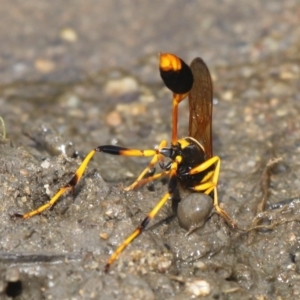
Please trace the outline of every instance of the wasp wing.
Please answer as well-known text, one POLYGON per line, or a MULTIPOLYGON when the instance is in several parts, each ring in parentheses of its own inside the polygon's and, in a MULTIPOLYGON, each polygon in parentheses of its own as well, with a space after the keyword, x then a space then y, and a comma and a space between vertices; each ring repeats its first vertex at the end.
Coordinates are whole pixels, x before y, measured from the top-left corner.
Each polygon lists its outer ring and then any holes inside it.
POLYGON ((190 114, 189 121, 189 136, 199 141, 204 148, 207 159, 211 158, 213 154, 212 143, 212 110, 213 90, 211 77, 208 69, 206 65, 202 59, 198 57, 193 60, 190 66, 193 74, 194 80, 193 86, 188 95, 189 101, 190 114))

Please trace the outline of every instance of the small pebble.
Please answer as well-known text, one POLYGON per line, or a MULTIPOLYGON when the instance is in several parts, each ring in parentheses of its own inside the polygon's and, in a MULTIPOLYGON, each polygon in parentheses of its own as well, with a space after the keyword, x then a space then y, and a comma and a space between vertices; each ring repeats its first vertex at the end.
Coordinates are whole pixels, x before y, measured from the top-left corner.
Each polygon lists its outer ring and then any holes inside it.
POLYGON ((45 169, 48 169, 50 166, 50 164, 49 160, 45 160, 41 163, 41 167, 45 169))
POLYGON ((44 59, 37 59, 34 64, 35 69, 40 72, 45 74, 50 73, 56 68, 55 63, 50 60, 44 59))
POLYGON ((100 236, 103 240, 107 240, 108 238, 108 237, 107 233, 103 232, 102 232, 99 234, 100 236))
POLYGON ((106 123, 110 126, 115 127, 119 126, 122 122, 121 116, 118 111, 114 110, 107 114, 106 119, 106 123))
POLYGON ((136 80, 134 78, 130 77, 126 77, 122 78, 109 80, 106 84, 104 88, 104 91, 107 95, 117 97, 121 96, 125 94, 137 92, 138 90, 138 84, 136 80))
POLYGON ((20 278, 20 274, 18 269, 16 268, 11 268, 6 271, 6 280, 9 282, 15 282, 19 280, 20 278))
POLYGON ((231 90, 227 90, 229 91, 224 92, 222 96, 222 98, 226 101, 231 101, 233 98, 233 92, 231 90))
POLYGON ((63 29, 60 33, 60 37, 64 40, 68 42, 72 42, 70 43, 76 42, 78 38, 77 34, 73 29, 69 28, 67 28, 63 29))
POLYGON ((193 280, 191 281, 186 283, 186 292, 193 296, 205 296, 209 294, 211 290, 210 285, 207 281, 203 280, 193 280))

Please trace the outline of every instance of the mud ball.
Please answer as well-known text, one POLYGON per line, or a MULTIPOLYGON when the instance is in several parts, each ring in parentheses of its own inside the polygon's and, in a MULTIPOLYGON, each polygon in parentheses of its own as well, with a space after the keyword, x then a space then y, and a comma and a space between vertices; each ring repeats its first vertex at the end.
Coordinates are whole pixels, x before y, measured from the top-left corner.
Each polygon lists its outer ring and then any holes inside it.
POLYGON ((205 221, 207 220, 210 215, 213 208, 213 199, 209 196, 205 194, 201 193, 192 193, 179 202, 177 210, 177 214, 179 225, 187 230, 191 230, 193 228, 198 228, 204 225, 205 221))

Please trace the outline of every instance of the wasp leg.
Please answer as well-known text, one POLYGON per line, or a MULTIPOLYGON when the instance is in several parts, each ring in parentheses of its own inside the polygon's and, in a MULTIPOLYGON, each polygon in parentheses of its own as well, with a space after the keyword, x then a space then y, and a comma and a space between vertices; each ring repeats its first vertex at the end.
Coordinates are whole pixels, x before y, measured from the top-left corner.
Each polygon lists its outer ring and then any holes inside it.
POLYGON ((217 189, 218 180, 220 172, 220 158, 217 156, 215 156, 201 164, 195 167, 189 171, 189 174, 194 174, 199 173, 206 170, 210 167, 215 164, 215 170, 208 173, 202 180, 199 185, 192 187, 191 190, 196 191, 200 191, 208 195, 213 191, 214 193, 214 206, 218 214, 233 228, 237 228, 237 225, 235 221, 231 219, 227 212, 219 206, 218 196, 217 189))
POLYGON ((94 150, 90 151, 81 164, 70 181, 64 186, 61 188, 59 190, 48 202, 41 206, 27 213, 23 214, 14 214, 13 217, 19 217, 25 219, 27 219, 41 213, 47 209, 51 208, 66 191, 72 191, 76 185, 80 180, 89 162, 96 152, 96 149, 92 149, 94 150))
POLYGON ((175 158, 175 161, 172 165, 170 171, 170 176, 168 186, 168 191, 148 214, 137 228, 129 235, 113 253, 110 257, 105 266, 105 272, 108 272, 110 266, 117 258, 129 244, 141 234, 145 229, 152 219, 156 216, 159 211, 164 205, 172 196, 176 188, 177 184, 177 178, 176 174, 177 174, 178 163, 180 163, 183 157, 179 156, 175 158))
MULTIPOLYGON (((158 173, 154 175, 140 180, 136 186, 134 187, 137 188, 144 185, 149 182, 156 180, 164 176, 166 176, 171 172, 169 171, 165 171, 158 173)), ((127 190, 126 188, 125 190, 127 190)))
MULTIPOLYGON (((167 143, 164 139, 160 144, 150 163, 149 164, 143 171, 139 176, 131 185, 124 189, 125 191, 129 191, 134 189, 144 184, 149 181, 144 182, 144 176, 159 162, 163 162, 164 158, 159 152, 162 148, 166 147, 167 143)), ((148 178, 152 178, 154 176, 152 176, 148 178)))
POLYGON ((23 219, 27 219, 41 213, 47 209, 51 208, 59 199, 66 191, 72 191, 82 178, 83 174, 87 167, 90 161, 96 152, 101 152, 114 155, 129 156, 152 156, 157 157, 160 155, 158 150, 143 150, 133 149, 115 146, 109 145, 103 145, 105 146, 100 146, 90 151, 85 158, 79 167, 70 181, 66 185, 59 189, 59 190, 48 202, 41 206, 27 213, 23 214, 19 214, 17 213, 12 216, 14 217, 18 217, 23 219))

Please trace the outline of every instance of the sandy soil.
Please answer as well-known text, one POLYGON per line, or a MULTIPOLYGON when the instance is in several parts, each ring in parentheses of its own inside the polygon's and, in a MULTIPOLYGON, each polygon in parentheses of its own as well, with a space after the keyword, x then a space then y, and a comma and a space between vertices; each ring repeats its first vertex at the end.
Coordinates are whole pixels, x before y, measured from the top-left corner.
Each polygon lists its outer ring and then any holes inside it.
MULTIPOLYGON (((298 1, 208 1, 148 1, 141 4, 110 1, 29 1, 2 2, 0 14, 1 25, 0 34, 0 114, 6 125, 6 137, 0 124, 0 211, 1 215, 0 244, 0 299, 192 299, 198 297, 205 299, 299 299, 300 166, 299 162, 300 66, 300 13, 298 1), (152 149, 162 140, 171 138, 171 95, 159 78, 157 54, 161 51, 175 53, 188 62, 198 55, 204 58, 210 68, 214 82, 214 110, 213 127, 214 153, 221 158, 219 197, 222 205, 237 222, 239 229, 233 230, 217 215, 213 215, 203 226, 188 236, 179 225, 170 203, 164 206, 147 230, 124 251, 106 275, 103 268, 111 253, 138 224, 167 190, 166 181, 160 181, 132 192, 122 190, 135 179, 148 162, 148 158, 129 158, 97 154, 89 166, 83 179, 73 194, 66 194, 51 210, 27 220, 11 220, 11 214, 26 212, 46 202, 57 190, 71 179, 73 173, 89 150, 104 144, 114 144, 142 149, 152 149), (256 230, 246 231, 254 226, 262 226, 256 230)), ((179 136, 187 136, 188 102, 180 105, 179 136)))

